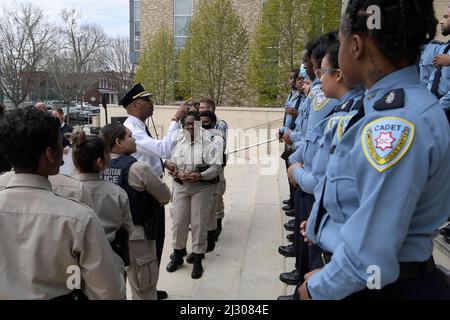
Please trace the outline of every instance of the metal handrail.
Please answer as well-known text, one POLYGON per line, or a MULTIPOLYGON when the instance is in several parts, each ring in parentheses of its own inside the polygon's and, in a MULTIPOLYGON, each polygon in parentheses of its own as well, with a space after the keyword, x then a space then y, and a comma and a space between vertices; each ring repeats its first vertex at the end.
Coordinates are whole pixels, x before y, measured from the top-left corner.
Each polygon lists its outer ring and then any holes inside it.
POLYGON ((244 147, 231 151, 230 151, 226 153, 227 155, 235 153, 242 151, 247 150, 251 148, 257 147, 261 145, 270 143, 279 139, 276 138, 275 138, 262 142, 244 147))

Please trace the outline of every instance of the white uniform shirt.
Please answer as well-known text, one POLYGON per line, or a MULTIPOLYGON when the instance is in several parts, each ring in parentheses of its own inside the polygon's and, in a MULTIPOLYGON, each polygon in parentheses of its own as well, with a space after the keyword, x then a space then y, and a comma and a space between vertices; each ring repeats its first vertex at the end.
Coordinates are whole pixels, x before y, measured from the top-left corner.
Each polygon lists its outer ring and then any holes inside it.
POLYGON ((161 141, 148 136, 145 123, 139 119, 131 115, 129 115, 127 120, 124 122, 124 126, 128 128, 132 132, 132 136, 136 139, 137 152, 131 155, 136 158, 136 159, 149 165, 158 176, 163 176, 163 168, 161 162, 161 158, 165 159, 169 159, 171 155, 171 151, 176 142, 176 133, 180 130, 180 125, 177 121, 172 121, 169 127, 167 135, 161 141))

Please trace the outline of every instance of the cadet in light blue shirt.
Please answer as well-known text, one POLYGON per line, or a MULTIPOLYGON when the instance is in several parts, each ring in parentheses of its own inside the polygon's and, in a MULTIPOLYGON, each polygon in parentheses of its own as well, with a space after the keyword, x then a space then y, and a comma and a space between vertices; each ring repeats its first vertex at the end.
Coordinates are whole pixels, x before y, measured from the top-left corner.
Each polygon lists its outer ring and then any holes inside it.
POLYGON ((314 209, 318 211, 318 222, 325 211, 335 221, 341 224, 340 235, 341 240, 335 249, 331 260, 323 269, 305 276, 305 281, 299 289, 301 299, 381 298, 386 299, 450 299, 448 285, 436 269, 432 258, 433 244, 432 240, 439 226, 447 220, 450 203, 450 128, 441 106, 433 95, 422 86, 414 64, 419 54, 420 46, 434 37, 433 3, 419 0, 402 1, 398 0, 366 1, 351 0, 344 15, 339 36, 341 44, 339 62, 345 81, 350 85, 363 85, 367 88, 364 99, 357 113, 350 122, 343 137, 330 158, 325 179, 323 198, 317 201, 314 209), (383 18, 380 29, 368 31, 365 16, 356 13, 366 10, 372 4, 379 4, 383 18), (403 12, 398 15, 391 12, 403 12))
POLYGON ((437 41, 433 41, 423 47, 423 52, 422 52, 419 64, 420 76, 420 81, 424 86, 428 86, 432 74, 436 69, 433 63, 434 58, 438 55, 443 53, 445 49, 446 45, 445 43, 437 41))
MULTIPOLYGON (((295 108, 298 99, 301 99, 301 94, 297 87, 297 80, 299 72, 298 70, 290 72, 289 78, 288 80, 290 88, 291 86, 291 90, 284 105, 285 109, 291 108, 295 108)), ((292 125, 293 120, 293 116, 289 113, 285 113, 285 117, 283 123, 283 128, 279 129, 280 135, 283 135, 292 125)))
MULTIPOLYGON (((450 42, 437 46, 433 43, 428 45, 425 49, 422 55, 420 72, 421 70, 421 80, 426 78, 427 73, 431 71, 427 84, 427 88, 439 99, 441 104, 445 110, 450 111, 450 54, 448 54, 450 49, 450 42), (434 68, 430 68, 429 64, 430 58, 434 68)), ((446 7, 443 17, 440 22, 442 36, 446 36, 450 35, 450 8, 446 7)))
POLYGON ((310 107, 310 105, 314 100, 315 95, 321 90, 321 85, 320 80, 316 78, 312 83, 310 90, 307 96, 304 100, 299 107, 299 116, 297 117, 296 126, 294 131, 288 132, 289 137, 294 147, 295 151, 289 158, 289 165, 297 162, 303 162, 303 155, 305 138, 308 126, 308 122, 310 107))
POLYGON ((294 179, 303 191, 308 193, 313 194, 318 182, 324 174, 328 161, 329 152, 332 138, 334 133, 335 126, 339 121, 340 118, 348 113, 355 102, 361 98, 364 92, 362 88, 350 89, 343 80, 341 72, 339 69, 338 60, 339 42, 328 48, 327 53, 322 61, 321 70, 321 79, 323 91, 326 98, 336 101, 336 105, 331 112, 331 115, 327 117, 314 126, 310 131, 309 136, 316 135, 314 141, 306 141, 307 151, 304 155, 304 166, 299 165, 293 166, 291 170, 294 179))

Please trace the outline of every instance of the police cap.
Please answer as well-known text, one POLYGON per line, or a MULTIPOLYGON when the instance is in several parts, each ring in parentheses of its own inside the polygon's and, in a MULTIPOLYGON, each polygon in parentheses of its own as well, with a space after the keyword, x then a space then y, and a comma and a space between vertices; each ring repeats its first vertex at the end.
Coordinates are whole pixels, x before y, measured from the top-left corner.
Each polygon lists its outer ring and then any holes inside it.
POLYGON ((149 99, 152 95, 151 93, 147 92, 141 83, 138 83, 131 88, 119 102, 119 105, 121 105, 126 108, 131 102, 137 99, 149 99))

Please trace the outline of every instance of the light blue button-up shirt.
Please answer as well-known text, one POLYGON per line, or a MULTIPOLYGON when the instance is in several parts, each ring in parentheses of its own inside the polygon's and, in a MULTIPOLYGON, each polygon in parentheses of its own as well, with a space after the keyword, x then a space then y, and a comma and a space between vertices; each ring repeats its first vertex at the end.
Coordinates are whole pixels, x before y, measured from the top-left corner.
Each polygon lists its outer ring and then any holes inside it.
MULTIPOLYGON (((433 66, 430 66, 430 61, 432 65, 434 57, 438 55, 443 53, 448 44, 447 43, 440 45, 430 44, 424 49, 424 53, 422 54, 420 67, 421 73, 421 79, 425 79, 428 73, 431 72, 427 83, 427 88, 431 90, 436 73, 437 69, 433 66)), ((438 88, 438 92, 440 96, 439 101, 441 105, 444 109, 450 109, 450 67, 442 67, 441 71, 441 75, 438 88)))
MULTIPOLYGON (((299 91, 297 90, 292 90, 289 94, 285 103, 285 109, 290 108, 295 108, 298 99, 301 99, 301 95, 299 91)), ((293 120, 293 116, 289 114, 288 115, 286 112, 282 130, 281 128, 280 130, 283 135, 291 126, 293 120)))
POLYGON ((313 299, 340 299, 364 289, 370 276, 367 272, 369 266, 378 266, 381 271, 381 288, 396 281, 399 276, 399 262, 424 262, 431 256, 433 248, 432 239, 438 228, 448 219, 450 204, 450 138, 450 127, 441 106, 435 97, 421 85, 415 65, 387 75, 366 91, 364 102, 365 116, 347 131, 332 156, 337 157, 336 161, 330 160, 327 168, 324 206, 331 219, 342 225, 340 232, 341 241, 335 248, 331 262, 309 279, 308 288, 313 299), (398 88, 404 89, 404 100, 403 107, 380 110, 374 110, 375 103, 384 100, 388 105, 399 96, 391 91, 398 88))
POLYGON ((295 180, 302 190, 307 193, 313 194, 318 182, 324 174, 328 161, 330 146, 334 131, 335 125, 339 120, 342 115, 347 114, 348 111, 337 110, 331 115, 326 117, 330 113, 329 109, 333 107, 333 111, 338 106, 361 97, 364 90, 360 88, 351 90, 340 99, 338 100, 331 99, 325 107, 327 110, 320 110, 321 114, 326 118, 319 122, 320 117, 311 117, 313 121, 319 121, 307 133, 305 141, 305 148, 303 157, 304 163, 304 167, 295 169, 293 174, 295 180), (328 111, 328 114, 324 113, 328 111))
POLYGON ((442 54, 445 49, 446 43, 436 43, 432 42, 424 46, 420 59, 419 65, 420 73, 420 81, 424 86, 428 86, 430 79, 431 75, 435 70, 433 62, 434 59, 437 55, 442 54))
POLYGON ((311 109, 310 106, 314 101, 315 96, 322 92, 321 83, 317 77, 311 84, 311 88, 307 96, 300 106, 299 109, 299 115, 297 119, 295 129, 291 132, 290 137, 293 143, 295 152, 289 157, 289 165, 297 162, 303 162, 303 156, 305 144, 305 137, 308 130, 308 123, 311 109))

